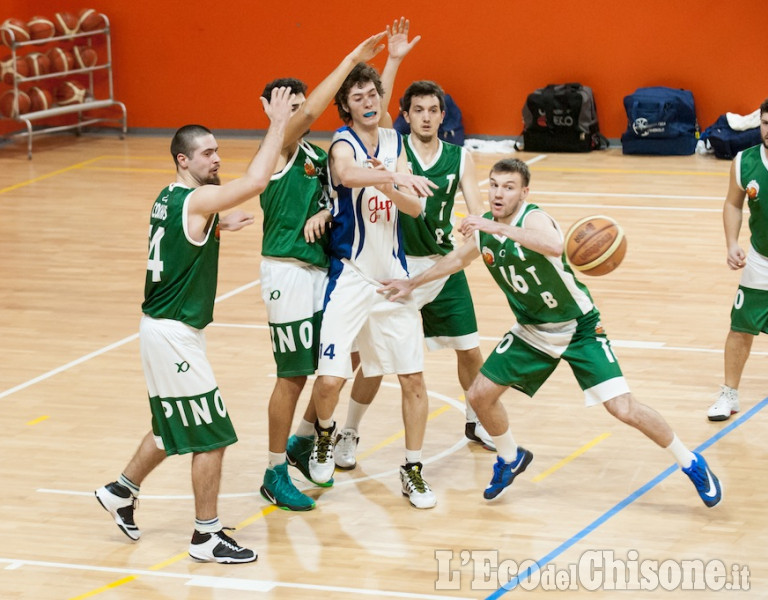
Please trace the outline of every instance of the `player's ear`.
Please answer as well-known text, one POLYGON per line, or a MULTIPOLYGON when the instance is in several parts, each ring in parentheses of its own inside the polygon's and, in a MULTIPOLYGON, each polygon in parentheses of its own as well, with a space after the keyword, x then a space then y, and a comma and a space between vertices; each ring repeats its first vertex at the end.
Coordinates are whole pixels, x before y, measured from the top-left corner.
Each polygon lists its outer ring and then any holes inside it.
POLYGON ((529 192, 529 187, 526 186, 521 189, 521 198, 522 200, 526 200, 528 196, 529 192))
POLYGON ((401 113, 406 123, 410 125, 410 120, 409 113, 406 111, 401 111, 401 113))

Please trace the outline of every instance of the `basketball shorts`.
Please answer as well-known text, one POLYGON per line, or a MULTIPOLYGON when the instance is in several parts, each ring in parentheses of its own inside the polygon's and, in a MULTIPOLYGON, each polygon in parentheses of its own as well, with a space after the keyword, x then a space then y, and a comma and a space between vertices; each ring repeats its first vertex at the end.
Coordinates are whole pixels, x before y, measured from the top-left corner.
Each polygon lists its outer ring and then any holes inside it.
POLYGON ((164 449, 167 455, 208 451, 234 443, 238 440, 206 355, 205 331, 193 328, 179 321, 153 318, 144 315, 140 323, 140 351, 147 385, 152 417, 152 428, 158 448, 164 449))
MULTIPOLYGON (((443 349, 467 350, 479 347, 479 338, 473 303, 465 273, 460 271, 446 278, 442 278, 414 289, 412 294, 421 313, 423 330, 427 347, 431 351, 443 349)), ((410 277, 415 276, 431 267, 439 257, 431 256, 416 257, 406 256, 410 277)))
POLYGON ((495 383, 517 389, 532 397, 549 377, 562 358, 569 364, 585 396, 585 402, 587 406, 601 403, 630 391, 607 337, 601 325, 599 312, 595 310, 580 318, 562 323, 535 325, 521 325, 517 322, 502 339, 484 363, 481 373, 495 383))
POLYGON ((322 308, 327 280, 327 270, 316 266, 292 259, 279 259, 263 257, 261 264, 261 280, 262 298, 265 303, 274 359, 276 364, 278 377, 291 377, 312 375, 316 372, 317 364, 320 324, 322 319, 322 308))
POLYGON ((317 374, 348 378, 352 376, 350 354, 355 343, 359 352, 363 374, 368 377, 393 373, 406 374, 423 372, 423 340, 416 304, 412 297, 400 302, 391 302, 377 292, 378 285, 365 279, 352 267, 345 265, 338 276, 329 281, 328 289, 321 330, 317 374))
POLYGON ((750 248, 731 312, 731 330, 754 335, 758 335, 762 332, 768 333, 768 259, 750 248))

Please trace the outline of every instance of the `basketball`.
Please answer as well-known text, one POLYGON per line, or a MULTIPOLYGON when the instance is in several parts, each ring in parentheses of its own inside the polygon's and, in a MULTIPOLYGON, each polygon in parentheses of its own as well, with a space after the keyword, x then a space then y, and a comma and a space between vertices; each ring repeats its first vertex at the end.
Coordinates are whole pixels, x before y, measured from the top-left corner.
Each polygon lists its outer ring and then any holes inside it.
POLYGON ((48 74, 50 71, 51 66, 50 59, 47 55, 39 52, 34 52, 27 55, 24 59, 27 65, 29 76, 38 76, 48 74))
POLYGON ((36 40, 44 40, 53 37, 55 34, 55 27, 53 21, 44 17, 36 16, 28 21, 27 26, 28 27, 31 39, 36 40))
POLYGON ((60 84, 56 90, 56 99, 58 103, 63 106, 81 103, 85 101, 86 90, 83 86, 76 82, 72 81, 65 81, 60 84))
POLYGON ((30 111, 31 103, 29 96, 24 92, 20 90, 18 92, 18 101, 15 99, 13 90, 8 90, 0 96, 0 113, 7 117, 14 118, 30 111))
POLYGON ((89 46, 74 46, 73 52, 75 63, 78 68, 89 68, 95 66, 98 61, 98 55, 95 49, 89 46))
POLYGON ((54 23, 56 34, 59 36, 71 35, 77 33, 78 29, 78 20, 72 13, 66 12, 57 12, 54 17, 54 23))
POLYGON ((0 27, 0 39, 5 46, 11 47, 12 44, 31 40, 28 26, 21 19, 10 18, 4 21, 0 27))
POLYGON ((29 76, 29 68, 27 63, 24 59, 17 60, 15 68, 13 58, 0 62, 0 80, 9 85, 13 85, 14 79, 19 77, 23 78, 29 76))
POLYGON ((104 28, 106 25, 105 21, 102 15, 93 9, 84 9, 80 11, 78 21, 78 31, 85 32, 92 31, 104 28))
POLYGON ((72 53, 59 47, 48 49, 47 56, 50 62, 50 72, 66 72, 70 70, 74 67, 74 57, 72 53))
POLYGON ((569 262, 574 269, 587 275, 598 276, 612 272, 623 261, 627 248, 627 241, 622 228, 614 219, 603 215, 595 215, 581 219, 572 225, 565 237, 565 251, 569 262))
POLYGON ((53 105, 53 98, 51 93, 46 89, 38 87, 32 87, 27 92, 31 102, 31 111, 34 112, 50 109, 53 105))

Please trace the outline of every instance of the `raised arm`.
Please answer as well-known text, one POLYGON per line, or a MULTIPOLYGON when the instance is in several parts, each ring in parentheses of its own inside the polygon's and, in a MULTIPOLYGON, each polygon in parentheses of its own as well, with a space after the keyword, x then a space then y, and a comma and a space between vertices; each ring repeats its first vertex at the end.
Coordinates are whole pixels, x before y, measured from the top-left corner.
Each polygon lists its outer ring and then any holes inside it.
POLYGON ((243 176, 223 185, 205 185, 197 189, 190 197, 188 211, 191 225, 193 216, 206 221, 210 215, 233 207, 261 193, 269 182, 282 147, 285 129, 291 114, 291 96, 290 89, 282 87, 273 90, 270 101, 260 98, 270 121, 269 128, 259 150, 252 159, 243 176))
POLYGON ((459 226, 459 230, 463 235, 468 236, 479 230, 490 234, 503 236, 518 243, 524 247, 546 256, 558 257, 562 255, 564 246, 562 236, 553 219, 543 211, 535 211, 528 214, 522 227, 510 225, 493 220, 474 215, 467 216, 459 226))
POLYGON ((745 266, 746 254, 739 244, 739 235, 743 218, 743 205, 746 193, 738 185, 736 174, 736 160, 731 166, 729 186, 723 209, 723 220, 727 251, 727 263, 730 269, 737 270, 745 266))
POLYGON ((482 197, 477 180, 475 165, 471 155, 468 151, 464 150, 465 159, 464 168, 460 182, 460 188, 466 203, 468 212, 475 215, 481 215, 485 213, 485 208, 483 204, 482 197))
MULTIPOLYGON (((398 22, 396 18, 391 28, 387 25, 386 30, 388 41, 388 57, 381 75, 381 80, 384 91, 384 95, 382 99, 382 113, 379 123, 381 127, 392 127, 393 119, 389 111, 389 106, 393 93, 396 74, 403 59, 418 42, 422 36, 417 36, 409 42, 408 38, 410 22, 405 17, 401 17, 398 22)), ((399 103, 395 111, 395 113, 399 113, 399 103)))
POLYGON ((302 106, 293 116, 287 126, 285 135, 284 146, 289 146, 302 137, 328 106, 347 76, 359 62, 366 62, 376 56, 385 46, 381 42, 385 34, 384 30, 366 39, 347 55, 331 73, 311 92, 302 106))

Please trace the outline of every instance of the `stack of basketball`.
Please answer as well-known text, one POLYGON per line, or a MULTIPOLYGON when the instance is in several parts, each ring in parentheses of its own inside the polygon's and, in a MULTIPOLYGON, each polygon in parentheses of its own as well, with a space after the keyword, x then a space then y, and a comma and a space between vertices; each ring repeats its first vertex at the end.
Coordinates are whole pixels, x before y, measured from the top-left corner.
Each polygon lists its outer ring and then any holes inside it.
POLYGON ((81 33, 101 31, 106 28, 106 21, 103 15, 92 9, 82 9, 77 16, 69 12, 57 12, 52 19, 36 15, 27 21, 15 18, 7 18, 0 26, 0 44, 15 49, 13 53, 0 59, 0 92, 3 87, 11 88, 0 93, 0 117, 16 118, 23 114, 45 110, 57 106, 65 106, 85 102, 88 92, 83 75, 86 70, 99 65, 99 54, 92 44, 98 38, 86 37, 71 37, 81 33), (50 74, 62 74, 53 78, 50 74))

